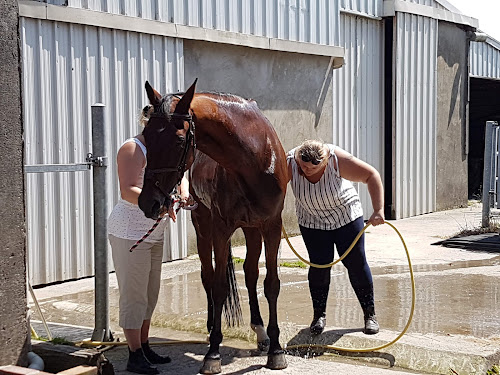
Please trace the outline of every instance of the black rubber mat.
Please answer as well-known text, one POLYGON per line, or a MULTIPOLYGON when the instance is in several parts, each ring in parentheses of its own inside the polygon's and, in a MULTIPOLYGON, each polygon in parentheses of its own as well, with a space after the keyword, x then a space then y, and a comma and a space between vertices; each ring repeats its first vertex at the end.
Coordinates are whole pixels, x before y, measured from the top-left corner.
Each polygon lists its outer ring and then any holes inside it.
POLYGON ((478 250, 483 251, 496 252, 500 253, 500 235, 497 233, 487 233, 485 234, 473 235, 464 237, 452 238, 442 241, 433 244, 436 245, 441 245, 446 247, 457 248, 472 250, 478 250))

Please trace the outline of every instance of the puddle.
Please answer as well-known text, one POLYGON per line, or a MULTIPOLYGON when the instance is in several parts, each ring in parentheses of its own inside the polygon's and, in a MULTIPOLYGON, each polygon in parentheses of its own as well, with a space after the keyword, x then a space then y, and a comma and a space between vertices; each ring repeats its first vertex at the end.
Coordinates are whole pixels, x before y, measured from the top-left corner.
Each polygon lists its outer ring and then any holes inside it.
MULTIPOLYGON (((470 335, 480 338, 486 338, 497 335, 500 330, 500 320, 498 316, 500 309, 499 267, 487 267, 500 264, 500 257, 488 260, 460 262, 441 265, 419 265, 414 269, 416 286, 416 306, 410 332, 455 335, 470 335)), ((206 295, 200 280, 200 272, 196 271, 162 280, 159 301, 152 320, 154 325, 206 333, 206 295)), ((373 269, 377 315, 382 330, 401 331, 406 323, 411 305, 411 288, 407 267, 382 267, 373 269)), ((286 269, 282 267, 280 271, 281 289, 278 305, 278 317, 281 330, 297 330, 308 326, 313 316, 307 281, 307 269, 286 269)), ((363 323, 362 313, 343 266, 335 266, 332 272, 331 287, 327 310, 327 325, 349 329, 360 329, 363 323)), ((47 321, 93 327, 94 292, 86 291, 51 298, 40 303, 47 321)), ((245 326, 237 336, 249 335, 249 308, 243 273, 237 272, 238 283, 245 326)), ((118 330, 118 289, 109 288, 111 329, 118 330)), ((267 324, 268 309, 263 291, 264 269, 257 284, 262 317, 267 324)), ((37 312, 33 307, 33 319, 39 319, 37 312)))

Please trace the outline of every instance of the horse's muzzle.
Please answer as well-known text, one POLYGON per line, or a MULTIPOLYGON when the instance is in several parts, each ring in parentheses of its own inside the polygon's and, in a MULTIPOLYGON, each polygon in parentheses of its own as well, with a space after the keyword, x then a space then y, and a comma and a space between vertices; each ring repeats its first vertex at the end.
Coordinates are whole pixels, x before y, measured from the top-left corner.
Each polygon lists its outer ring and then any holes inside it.
POLYGON ((155 220, 157 219, 162 211, 162 208, 165 204, 165 198, 161 199, 156 198, 152 198, 146 197, 142 192, 139 196, 138 203, 139 207, 144 213, 146 217, 155 220))

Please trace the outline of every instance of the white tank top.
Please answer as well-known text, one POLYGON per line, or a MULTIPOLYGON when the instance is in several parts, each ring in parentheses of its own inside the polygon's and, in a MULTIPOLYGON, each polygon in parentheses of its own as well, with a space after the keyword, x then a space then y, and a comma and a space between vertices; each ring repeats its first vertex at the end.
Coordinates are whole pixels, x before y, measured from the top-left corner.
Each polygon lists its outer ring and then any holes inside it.
POLYGON ((296 213, 298 218, 298 222, 301 226, 313 229, 331 230, 339 228, 355 220, 363 215, 362 206, 358 194, 350 181, 341 177, 339 171, 335 168, 333 158, 337 162, 334 145, 328 144, 330 160, 320 180, 316 183, 311 183, 303 176, 299 174, 299 167, 294 157, 297 148, 290 150, 287 155, 287 161, 292 168, 292 174, 291 185, 295 198, 296 213))
MULTIPOLYGON (((155 222, 155 220, 147 218, 137 205, 131 203, 120 198, 111 213, 108 219, 108 233, 119 238, 131 240, 138 240, 149 231, 155 222)), ((155 230, 149 235, 145 242, 163 242, 164 232, 167 223, 168 215, 166 215, 155 230)), ((146 158, 146 147, 136 138, 129 138, 124 142, 122 146, 127 143, 134 142, 140 147, 146 158)), ((141 182, 140 186, 142 189, 142 184, 145 168, 144 166, 140 175, 141 182)))

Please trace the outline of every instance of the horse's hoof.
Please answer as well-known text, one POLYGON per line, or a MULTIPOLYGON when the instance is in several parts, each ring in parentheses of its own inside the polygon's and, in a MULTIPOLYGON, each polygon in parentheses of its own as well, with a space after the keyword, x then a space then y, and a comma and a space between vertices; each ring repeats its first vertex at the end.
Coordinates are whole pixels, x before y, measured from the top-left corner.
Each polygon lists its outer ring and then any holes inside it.
POLYGON ((217 374, 221 373, 221 360, 219 359, 205 359, 203 363, 203 365, 200 371, 201 374, 217 374))
POLYGON ((258 342, 258 349, 263 352, 269 350, 270 343, 270 339, 265 339, 264 341, 258 342))
POLYGON ((273 370, 279 370, 287 368, 287 363, 285 355, 282 351, 281 353, 268 355, 268 360, 266 366, 266 367, 273 370))

